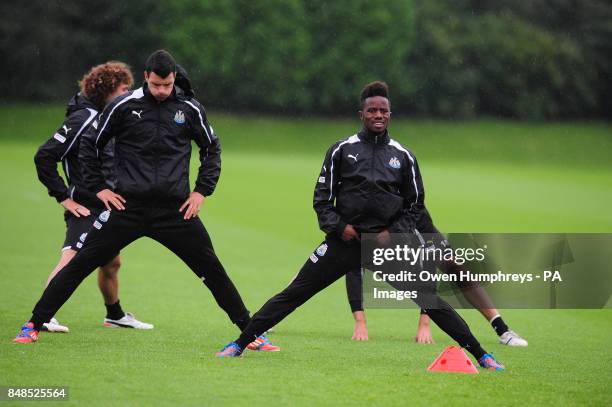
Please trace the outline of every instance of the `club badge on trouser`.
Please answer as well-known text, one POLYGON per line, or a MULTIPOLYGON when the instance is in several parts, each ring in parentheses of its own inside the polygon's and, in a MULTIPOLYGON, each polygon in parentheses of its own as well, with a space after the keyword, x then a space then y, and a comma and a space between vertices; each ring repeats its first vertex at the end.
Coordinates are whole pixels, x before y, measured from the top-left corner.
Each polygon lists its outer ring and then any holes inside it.
POLYGON ((328 244, 323 243, 316 249, 314 253, 311 253, 310 257, 309 257, 312 263, 316 263, 319 261, 319 257, 323 257, 326 253, 328 248, 328 244))
POLYGON ((109 210, 105 210, 100 214, 98 219, 102 222, 107 222, 110 216, 110 212, 109 210))
POLYGON ((99 230, 102 228, 104 222, 105 223, 109 220, 110 216, 110 212, 111 211, 107 210, 101 213, 98 217, 98 219, 94 221, 93 226, 95 228, 99 230))

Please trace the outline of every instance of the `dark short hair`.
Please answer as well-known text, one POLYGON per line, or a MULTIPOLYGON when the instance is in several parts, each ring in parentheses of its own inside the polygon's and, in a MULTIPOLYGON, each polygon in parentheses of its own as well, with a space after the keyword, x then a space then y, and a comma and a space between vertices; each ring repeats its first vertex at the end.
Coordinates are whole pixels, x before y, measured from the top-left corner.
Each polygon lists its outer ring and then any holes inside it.
POLYGON ((176 63, 174 59, 170 53, 164 50, 157 50, 148 57, 145 65, 145 69, 147 73, 153 72, 163 78, 167 77, 170 74, 176 72, 176 63))
POLYGON ((362 90, 360 96, 360 105, 363 106, 364 101, 368 98, 376 96, 380 96, 389 99, 389 88, 386 82, 380 81, 375 81, 366 85, 362 90))

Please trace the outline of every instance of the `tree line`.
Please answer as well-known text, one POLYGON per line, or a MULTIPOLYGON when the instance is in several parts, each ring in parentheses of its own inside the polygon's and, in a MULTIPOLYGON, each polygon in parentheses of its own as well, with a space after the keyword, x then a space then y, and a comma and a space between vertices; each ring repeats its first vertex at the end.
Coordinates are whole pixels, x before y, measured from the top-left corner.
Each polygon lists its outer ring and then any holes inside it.
POLYGON ((506 0, 390 0, 378 4, 361 0, 174 0, 169 2, 110 0, 86 2, 75 0, 35 0, 18 4, 3 1, 0 47, 2 57, 0 92, 5 103, 63 101, 76 89, 76 81, 90 66, 111 59, 123 60, 133 66, 138 82, 147 55, 157 48, 167 48, 189 72, 199 98, 208 106, 231 110, 283 114, 338 115, 356 111, 359 88, 369 81, 383 79, 390 84, 393 110, 399 114, 451 118, 493 116, 526 119, 609 118, 612 56, 612 7, 607 0, 534 0, 522 2, 506 0))

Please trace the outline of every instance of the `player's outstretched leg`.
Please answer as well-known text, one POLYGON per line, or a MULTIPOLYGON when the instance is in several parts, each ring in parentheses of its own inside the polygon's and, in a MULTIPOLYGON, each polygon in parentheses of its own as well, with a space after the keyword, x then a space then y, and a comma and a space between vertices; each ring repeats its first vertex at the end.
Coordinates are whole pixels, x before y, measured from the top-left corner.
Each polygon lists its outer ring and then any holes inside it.
POLYGON ((156 218, 155 226, 147 235, 165 246, 180 258, 209 289, 220 308, 224 310, 232 322, 238 326, 241 330, 245 328, 250 319, 249 313, 238 291, 222 265, 215 252, 209 235, 201 221, 198 217, 185 220, 176 208, 170 209, 159 209, 156 218))
POLYGON ((98 267, 98 262, 95 249, 89 250, 85 250, 86 245, 83 250, 76 255, 73 260, 58 272, 56 276, 52 279, 32 311, 32 317, 21 329, 14 341, 22 343, 30 342, 34 342, 38 340, 38 332, 42 329, 43 323, 50 321, 53 316, 69 298, 84 279, 98 267))
POLYGON ((66 266, 62 268, 50 282, 32 311, 32 317, 21 329, 14 341, 22 343, 27 342, 35 342, 38 338, 38 333, 44 323, 49 321, 70 297, 84 279, 98 267, 109 262, 121 249, 139 237, 141 233, 140 223, 135 223, 132 216, 124 212, 114 212, 110 217, 99 218, 100 227, 92 229, 88 236, 86 244, 66 266))
POLYGON ((461 346, 470 352, 477 360, 480 366, 484 368, 497 371, 501 371, 505 369, 503 365, 496 361, 494 357, 483 349, 478 341, 474 336, 466 323, 448 303, 438 297, 436 302, 436 306, 431 308, 425 308, 425 311, 438 326, 461 346))
MULTIPOLYGON (((47 280, 45 287, 48 286, 49 283, 62 268, 76 255, 77 251, 68 246, 63 248, 61 252, 61 256, 59 261, 55 268, 50 274, 47 280)), ((44 323, 41 329, 42 331, 58 333, 68 333, 69 329, 67 326, 60 324, 58 320, 53 316, 48 322, 44 323)))
POLYGON ((352 268, 359 267, 360 257, 360 244, 355 242, 347 243, 337 238, 328 237, 309 258, 302 267, 298 274, 285 289, 266 302, 259 311, 254 314, 249 324, 243 331, 239 338, 225 346, 216 356, 221 357, 231 357, 240 356, 243 350, 262 333, 274 326, 316 294, 330 285, 348 272, 352 268))
MULTIPOLYGON (((473 307, 477 309, 490 324, 498 336, 499 342, 503 345, 520 347, 524 347, 528 346, 528 342, 517 333, 509 328, 494 305, 487 292, 479 283, 471 282, 457 283, 464 296, 473 307)), ((439 264, 440 270, 447 274, 461 274, 462 267, 452 261, 444 261, 439 264)))
MULTIPOLYGON (((249 312, 246 308, 238 291, 223 267, 215 252, 209 235, 199 218, 184 219, 180 213, 174 209, 159 209, 156 217, 160 226, 150 231, 149 236, 164 245, 184 261, 196 275, 210 290, 217 303, 226 313, 232 322, 242 330, 246 327, 250 320, 249 312)), ((248 345, 251 350, 273 352, 281 350, 273 344, 263 335, 261 335, 248 345)))
MULTIPOLYGON (((528 342, 517 333, 509 329, 495 309, 480 309, 480 311, 489 321, 494 328, 496 332, 504 332, 498 336, 499 342, 503 345, 517 347, 524 347, 528 346, 528 342), (493 318, 488 318, 485 313, 491 311, 494 313, 493 318), (506 326, 506 328, 497 328, 500 326, 506 326)), ((434 343, 429 324, 429 316, 424 313, 420 314, 417 332, 415 339, 416 343, 422 343, 427 344, 434 343)))

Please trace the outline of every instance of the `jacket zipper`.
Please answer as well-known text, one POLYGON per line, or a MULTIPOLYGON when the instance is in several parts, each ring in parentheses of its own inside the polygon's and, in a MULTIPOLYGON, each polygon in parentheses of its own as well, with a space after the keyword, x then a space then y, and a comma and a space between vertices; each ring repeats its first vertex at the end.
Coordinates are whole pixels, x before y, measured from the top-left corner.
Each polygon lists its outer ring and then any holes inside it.
POLYGON ((372 148, 372 157, 371 174, 370 181, 373 181, 374 179, 374 168, 376 160, 376 152, 378 136, 375 136, 375 142, 372 148))
POLYGON ((157 190, 158 186, 158 177, 159 155, 158 149, 159 143, 159 129, 161 122, 160 117, 161 119, 161 108, 159 103, 157 103, 157 117, 156 130, 154 148, 154 163, 155 161, 154 170, 154 190, 157 190))

